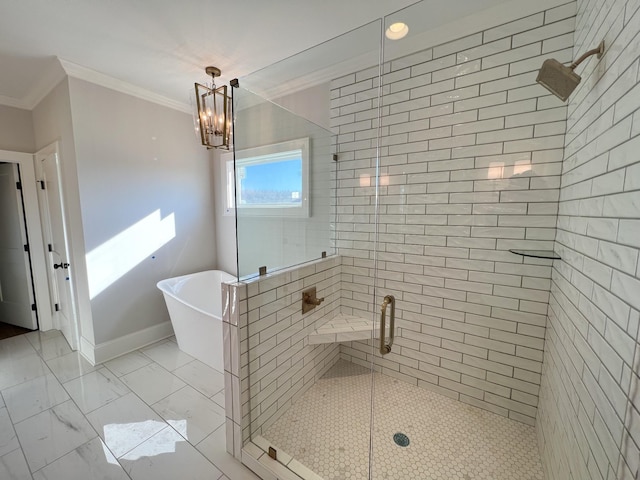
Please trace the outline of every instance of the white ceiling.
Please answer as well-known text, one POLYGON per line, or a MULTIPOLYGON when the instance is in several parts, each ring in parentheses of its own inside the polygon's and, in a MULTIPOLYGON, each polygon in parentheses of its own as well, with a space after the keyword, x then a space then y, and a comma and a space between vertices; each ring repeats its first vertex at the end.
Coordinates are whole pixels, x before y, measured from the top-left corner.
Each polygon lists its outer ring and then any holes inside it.
POLYGON ((30 94, 43 77, 51 76, 50 70, 56 68, 55 56, 184 103, 194 82, 207 80, 203 70, 206 65, 214 65, 222 69, 223 76, 218 83, 226 83, 233 78, 240 77, 393 11, 411 4, 416 0, 240 0, 223 2, 218 0, 2 0, 0 8, 0 102, 29 108, 30 94))
MULTIPOLYGON (((215 65, 224 71, 218 85, 244 76, 294 54, 415 3, 415 0, 239 0, 225 2, 214 0, 0 0, 0 103, 30 109, 64 73, 56 57, 64 60, 65 70, 73 69, 92 73, 93 77, 108 76, 179 104, 186 104, 194 81, 207 81, 203 70, 206 65, 215 65)), ((507 0, 424 0, 418 7, 441 23, 494 6, 498 6, 507 0)), ((424 20, 423 28, 435 28, 433 21, 424 20)))

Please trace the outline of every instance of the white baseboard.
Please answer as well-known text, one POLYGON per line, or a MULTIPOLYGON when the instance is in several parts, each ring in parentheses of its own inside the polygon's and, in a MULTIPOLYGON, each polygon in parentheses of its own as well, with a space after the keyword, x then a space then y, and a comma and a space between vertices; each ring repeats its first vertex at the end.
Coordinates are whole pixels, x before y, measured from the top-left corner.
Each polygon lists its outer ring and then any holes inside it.
POLYGON ((96 365, 95 358, 95 346, 88 341, 84 337, 80 336, 79 349, 82 356, 93 365, 96 365))
POLYGON ((105 342, 95 345, 91 344, 83 338, 81 338, 80 345, 80 349, 83 356, 94 365, 99 364, 133 351, 145 346, 172 336, 174 333, 170 320, 160 324, 105 342))

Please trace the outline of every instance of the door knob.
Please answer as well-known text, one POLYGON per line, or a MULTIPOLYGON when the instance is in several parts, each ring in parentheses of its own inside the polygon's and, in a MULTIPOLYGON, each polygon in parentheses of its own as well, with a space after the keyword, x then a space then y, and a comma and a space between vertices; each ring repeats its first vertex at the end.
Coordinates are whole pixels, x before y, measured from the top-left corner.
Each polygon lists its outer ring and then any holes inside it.
POLYGON ((59 264, 55 264, 54 262, 53 268, 55 269, 64 268, 62 269, 66 269, 71 265, 68 263, 62 263, 62 262, 59 264))

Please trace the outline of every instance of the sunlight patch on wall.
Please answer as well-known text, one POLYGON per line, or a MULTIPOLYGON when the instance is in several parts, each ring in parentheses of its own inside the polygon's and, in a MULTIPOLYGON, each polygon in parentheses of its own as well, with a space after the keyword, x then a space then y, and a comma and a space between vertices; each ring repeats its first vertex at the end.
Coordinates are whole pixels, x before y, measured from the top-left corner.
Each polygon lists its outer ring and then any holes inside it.
POLYGON ((504 162, 491 162, 488 169, 487 176, 488 179, 500 179, 504 177, 504 162))
POLYGON ((159 209, 94 249, 86 255, 90 297, 92 299, 134 268, 150 255, 175 237, 175 217, 173 213, 163 218, 159 209))

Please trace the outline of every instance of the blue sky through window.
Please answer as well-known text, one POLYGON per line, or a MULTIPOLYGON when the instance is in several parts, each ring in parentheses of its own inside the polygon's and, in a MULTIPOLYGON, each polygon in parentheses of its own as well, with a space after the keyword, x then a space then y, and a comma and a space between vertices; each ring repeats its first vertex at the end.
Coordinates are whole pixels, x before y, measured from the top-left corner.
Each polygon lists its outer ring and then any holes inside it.
POLYGON ((266 205, 270 204, 291 205, 300 205, 302 200, 302 157, 272 162, 243 165, 239 170, 239 179, 241 195, 241 204, 248 205, 266 205))

